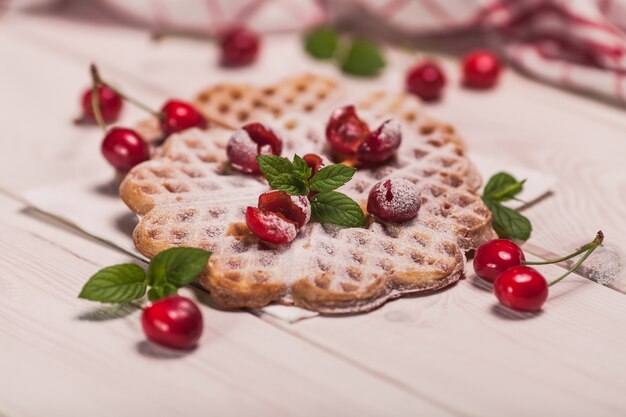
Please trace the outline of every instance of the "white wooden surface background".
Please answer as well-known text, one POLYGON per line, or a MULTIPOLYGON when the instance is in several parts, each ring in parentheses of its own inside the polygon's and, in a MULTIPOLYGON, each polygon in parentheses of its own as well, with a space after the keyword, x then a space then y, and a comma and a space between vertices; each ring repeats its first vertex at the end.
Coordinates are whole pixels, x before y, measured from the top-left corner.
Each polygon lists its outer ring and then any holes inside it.
MULTIPOLYGON (((147 101, 157 104, 169 96, 189 97, 198 88, 224 78, 224 73, 215 70, 215 51, 211 45, 174 39, 155 46, 144 33, 128 28, 45 16, 7 16, 0 20, 0 354, 0 416, 197 416, 203 414, 226 416, 385 416, 524 416, 626 416, 626 296, 576 276, 554 288, 543 312, 537 315, 516 314, 498 307, 487 286, 470 277, 449 290, 434 295, 397 300, 369 314, 338 318, 323 317, 290 324, 242 312, 227 312, 215 307, 205 293, 194 291, 202 305, 206 327, 198 350, 178 354, 152 345, 143 339, 136 307, 103 307, 75 298, 86 279, 102 266, 129 260, 126 256, 25 208, 18 195, 28 188, 101 172, 107 168, 99 154, 100 134, 96 129, 76 128, 71 123, 79 93, 88 84, 87 64, 96 60, 108 76, 147 101)), ((602 228, 614 246, 626 245, 626 122, 625 111, 540 85, 509 71, 497 91, 481 94, 450 87, 446 101, 431 108, 433 113, 456 124, 473 149, 493 155, 503 161, 527 165, 559 177, 555 194, 525 211, 536 227, 530 243, 558 252, 573 248, 602 228)), ((253 79, 258 67, 279 77, 301 69, 288 58, 301 52, 297 41, 277 37, 266 45, 285 60, 265 59, 255 68, 228 73, 230 79, 253 79)), ((137 120, 138 112, 126 111, 124 121, 137 120)), ((457 63, 447 62, 451 76, 457 63)), ((555 266, 547 275, 560 272, 555 266)))

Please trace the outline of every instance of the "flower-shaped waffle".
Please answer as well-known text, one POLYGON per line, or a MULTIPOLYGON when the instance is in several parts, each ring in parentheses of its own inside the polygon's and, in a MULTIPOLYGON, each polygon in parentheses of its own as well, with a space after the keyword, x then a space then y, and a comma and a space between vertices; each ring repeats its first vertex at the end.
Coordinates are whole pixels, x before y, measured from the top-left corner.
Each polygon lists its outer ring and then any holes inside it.
MULTIPOLYGON (((490 212, 475 192, 480 180, 465 154, 464 146, 451 127, 425 118, 417 100, 401 94, 378 93, 356 103, 375 120, 394 117, 403 125, 403 141, 397 156, 389 163, 374 169, 359 169, 349 183, 339 189, 365 207, 368 193, 375 183, 387 177, 401 177, 413 182, 420 193, 422 205, 417 218, 402 224, 385 223, 369 216, 367 228, 346 228, 313 222, 304 226, 294 241, 286 245, 274 246, 262 242, 247 229, 244 212, 247 206, 255 206, 259 195, 269 189, 264 179, 235 172, 229 166, 225 148, 232 133, 230 129, 189 130, 168 139, 156 158, 133 168, 122 184, 120 194, 128 206, 142 218, 133 235, 138 251, 149 257, 175 245, 199 247, 214 252, 200 281, 218 302, 229 307, 260 307, 273 302, 293 304, 324 313, 344 313, 368 310, 403 294, 440 289, 458 280, 463 275, 464 253, 493 237, 490 212)), ((273 128, 285 141, 284 157, 312 152, 326 154, 322 132, 331 108, 346 103, 336 83, 319 77, 305 76, 305 87, 293 88, 293 79, 274 87, 267 102, 257 94, 261 89, 225 85, 205 91, 206 100, 196 103, 206 116, 221 125, 259 120, 273 128), (286 85, 295 92, 288 103, 276 104, 286 85), (237 101, 251 95, 262 101, 250 107, 237 101), (311 85, 324 86, 325 92, 303 97, 314 89, 311 85), (317 100, 310 111, 299 106, 303 102, 312 103, 311 96, 317 100), (219 103, 209 103, 215 90, 220 92, 219 103), (213 111, 225 103, 228 111, 213 111), (245 119, 235 116, 245 108, 245 119), (228 91, 240 91, 236 98, 228 91), (266 111, 276 105, 279 111, 266 111)))

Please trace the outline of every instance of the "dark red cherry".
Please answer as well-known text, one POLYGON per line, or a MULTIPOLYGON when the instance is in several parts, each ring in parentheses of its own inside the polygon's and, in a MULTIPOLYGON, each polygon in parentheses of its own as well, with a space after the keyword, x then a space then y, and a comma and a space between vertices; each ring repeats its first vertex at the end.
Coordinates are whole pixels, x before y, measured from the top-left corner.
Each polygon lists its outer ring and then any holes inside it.
POLYGON ((332 150, 344 155, 354 155, 361 144, 369 136, 370 132, 368 125, 358 117, 354 106, 350 105, 335 110, 331 115, 326 128, 326 138, 332 150))
POLYGON ((114 127, 107 132, 103 140, 101 147, 102 154, 113 167, 122 172, 127 172, 138 164, 149 159, 150 155, 148 146, 138 133, 131 129, 114 127))
POLYGON ((251 232, 264 241, 274 244, 285 244, 294 240, 298 230, 296 222, 288 219, 281 213, 267 212, 254 207, 248 207, 246 211, 246 223, 251 232))
POLYGON ((440 98, 443 89, 446 83, 446 77, 441 67, 434 62, 427 60, 418 63, 408 71, 406 78, 406 90, 426 101, 431 101, 440 98))
MULTIPOLYGON (((98 93, 100 109, 103 118, 106 123, 110 123, 117 120, 123 107, 123 100, 117 93, 107 86, 99 85, 98 88, 98 93)), ((83 93, 81 101, 83 113, 82 118, 86 121, 91 122, 95 122, 95 117, 92 105, 92 88, 89 88, 83 93)))
POLYGON ((361 162, 374 164, 384 162, 396 153, 402 141, 402 137, 400 125, 395 120, 391 119, 386 121, 377 129, 369 135, 366 139, 359 147, 357 151, 357 159, 361 162))
POLYGON ((473 262, 473 266, 477 276, 490 282, 494 282, 499 274, 512 267, 521 265, 525 260, 525 256, 522 250, 517 244, 512 241, 504 239, 496 239, 484 243, 476 249, 473 262))
POLYGON ((164 346, 176 349, 188 349, 196 345, 203 331, 203 319, 201 311, 193 301, 185 297, 175 295, 156 301, 144 309, 141 319, 143 330, 148 339, 154 342, 164 346))
POLYGON ((298 230, 309 221, 311 214, 311 209, 309 200, 304 196, 292 196, 282 191, 273 190, 259 196, 258 204, 258 208, 263 211, 280 213, 288 219, 296 223, 298 230))
POLYGON ((521 265, 510 268, 499 274, 494 283, 494 292, 500 303, 512 309, 520 311, 529 312, 538 311, 542 307, 548 296, 548 284, 543 276, 533 268, 521 265))
POLYGON ((258 155, 280 155, 282 151, 282 140, 270 129, 259 123, 250 123, 237 130, 230 139, 227 146, 227 154, 232 166, 237 169, 245 173, 256 174, 261 173, 256 157, 258 155))
POLYGON ((320 169, 324 167, 324 165, 325 165, 323 160, 319 155, 315 154, 307 154, 303 156, 303 160, 307 163, 308 167, 312 170, 311 176, 315 175, 320 169))
POLYGON ((161 119, 161 128, 166 136, 187 129, 195 127, 203 129, 208 127, 207 121, 205 119, 191 104, 180 100, 175 100, 173 99, 166 102, 161 109, 162 118, 161 119))
POLYGON ((463 82, 466 86, 480 89, 491 88, 497 83, 501 69, 501 63, 497 55, 490 51, 486 50, 479 50, 468 53, 464 58, 462 64, 463 72, 463 82))
POLYGON ((234 27, 223 32, 220 37, 221 57, 220 61, 223 66, 230 67, 237 67, 249 65, 255 61, 258 55, 261 43, 259 35, 247 29, 239 27, 234 27))
POLYGON ((394 177, 378 182, 371 190, 368 197, 367 209, 369 213, 385 221, 398 223, 410 220, 416 217, 421 206, 421 199, 415 185, 406 179, 394 177))

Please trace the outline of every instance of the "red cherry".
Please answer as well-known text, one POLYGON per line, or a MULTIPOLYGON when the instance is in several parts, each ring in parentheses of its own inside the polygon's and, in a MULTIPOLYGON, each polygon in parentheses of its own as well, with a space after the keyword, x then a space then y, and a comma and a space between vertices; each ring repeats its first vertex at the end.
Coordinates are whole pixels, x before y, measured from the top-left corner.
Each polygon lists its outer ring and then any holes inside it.
POLYGON ((285 244, 294 240, 297 234, 297 222, 287 219, 282 213, 266 212, 254 207, 248 207, 246 211, 246 223, 251 231, 262 240, 274 244, 285 244))
POLYGON ((166 102, 161 109, 162 118, 161 121, 161 126, 166 136, 187 129, 195 127, 203 129, 206 129, 208 125, 204 117, 190 104, 186 102, 172 99, 166 102))
POLYGON ((227 146, 227 155, 233 167, 245 173, 256 174, 261 174, 260 168, 256 159, 256 155, 280 155, 282 151, 282 140, 270 129, 257 122, 245 125, 234 133, 230 139, 227 146))
POLYGON ((354 106, 350 105, 337 109, 332 113, 326 128, 326 137, 332 150, 345 155, 354 155, 361 144, 371 134, 368 125, 358 117, 354 106))
POLYGON ((429 101, 438 99, 441 95, 442 90, 446 83, 446 78, 444 73, 440 66, 434 62, 426 60, 419 63, 409 69, 406 78, 406 90, 424 100, 429 101))
POLYGON ((123 172, 127 172, 138 164, 149 159, 149 148, 145 142, 138 133, 131 129, 114 127, 107 132, 103 140, 101 147, 102 154, 113 167, 123 172))
POLYGON ((466 86, 482 89, 492 87, 497 83, 501 68, 501 64, 497 55, 487 50, 478 50, 470 53, 465 56, 462 63, 463 69, 463 81, 466 86))
POLYGON ((522 250, 517 244, 512 241, 504 239, 496 239, 484 243, 476 249, 473 264, 477 276, 493 283, 499 274, 512 267, 521 265, 525 260, 525 256, 522 250))
MULTIPOLYGON (((123 100, 119 95, 107 86, 99 85, 98 88, 98 94, 100 109, 103 118, 106 123, 114 122, 118 118, 123 106, 123 100)), ((95 117, 92 105, 92 88, 89 88, 83 93, 81 101, 83 112, 83 119, 89 122, 95 122, 95 117)))
POLYGON ((310 201, 304 196, 292 196, 282 191, 278 191, 274 190, 263 194, 259 196, 258 207, 261 211, 268 212, 273 212, 282 214, 286 218, 296 223, 298 230, 310 220, 311 212, 310 201))
POLYGON ((235 27, 223 32, 220 37, 221 55, 221 65, 229 67, 236 67, 249 65, 256 60, 261 42, 259 36, 255 33, 245 28, 235 27))
POLYGON ((307 154, 303 156, 303 160, 307 163, 308 167, 312 170, 311 176, 315 175, 320 169, 324 167, 324 165, 325 165, 323 160, 319 155, 315 154, 307 154))
POLYGON ((402 222, 410 220, 416 217, 421 206, 421 200, 418 192, 414 184, 407 180, 402 178, 391 178, 378 182, 371 190, 368 197, 367 208, 368 212, 385 221, 394 222, 402 222))
POLYGON ((548 284, 545 279, 541 274, 531 267, 522 265, 510 268, 498 275, 494 283, 494 292, 500 303, 515 310, 530 312, 539 310, 547 299, 548 295, 548 284))
POLYGON ((395 154, 401 143, 402 138, 400 125, 395 120, 391 119, 384 122, 380 127, 370 134, 367 138, 359 147, 357 151, 357 157, 360 162, 371 163, 380 163, 385 161, 395 154))
POLYGON ((203 331, 203 319, 201 311, 193 301, 185 297, 175 295, 157 301, 145 308, 142 315, 142 324, 143 330, 148 339, 156 343, 175 349, 188 349, 196 345, 203 331))

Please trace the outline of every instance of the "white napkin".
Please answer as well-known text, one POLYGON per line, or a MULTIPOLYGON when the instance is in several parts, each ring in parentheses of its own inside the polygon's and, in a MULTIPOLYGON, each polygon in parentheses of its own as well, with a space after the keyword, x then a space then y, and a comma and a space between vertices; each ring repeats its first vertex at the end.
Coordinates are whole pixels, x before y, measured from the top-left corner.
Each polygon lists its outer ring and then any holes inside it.
MULTIPOLYGON (((134 247, 131 237, 132 232, 137 222, 135 215, 131 213, 118 196, 117 185, 112 182, 112 176, 108 174, 99 177, 82 179, 31 190, 25 193, 24 198, 35 208, 75 226, 82 231, 105 241, 140 259, 146 260, 134 247)), ((476 164, 483 178, 487 179, 495 173, 501 171, 508 172, 518 179, 527 179, 523 192, 518 196, 526 203, 537 199, 549 191, 555 182, 555 178, 524 167, 508 165, 504 169, 500 163, 486 156, 473 154, 471 158, 476 164)), ((306 318, 315 317, 317 313, 296 307, 272 305, 255 312, 259 314, 265 314, 289 322, 295 322, 306 318)), ((512 200, 510 206, 515 208, 523 204, 512 200)))

